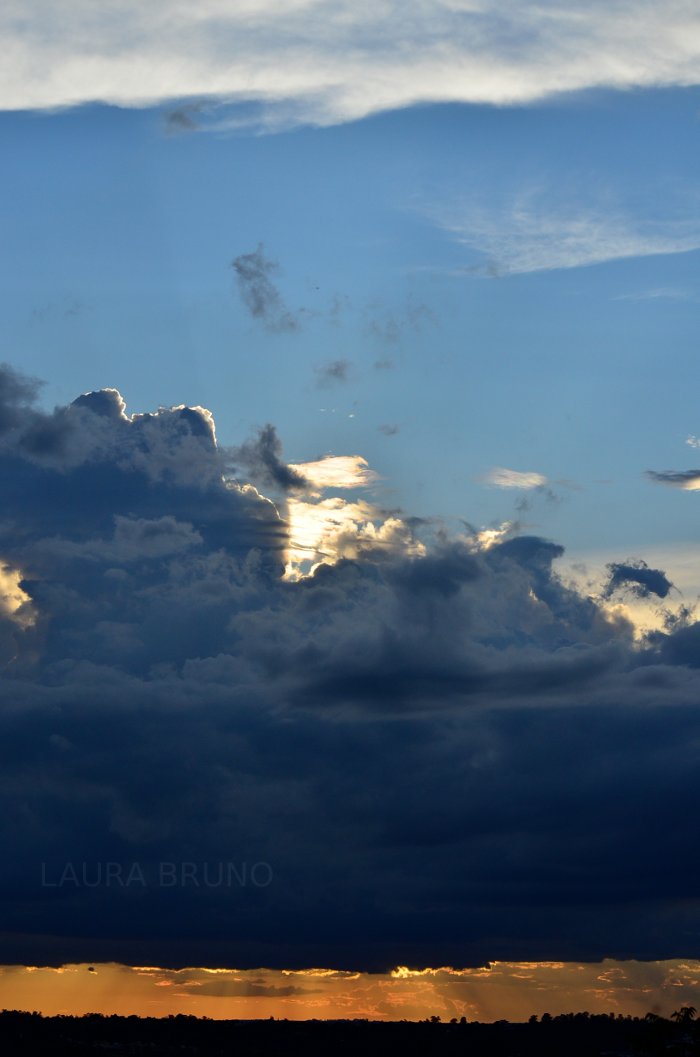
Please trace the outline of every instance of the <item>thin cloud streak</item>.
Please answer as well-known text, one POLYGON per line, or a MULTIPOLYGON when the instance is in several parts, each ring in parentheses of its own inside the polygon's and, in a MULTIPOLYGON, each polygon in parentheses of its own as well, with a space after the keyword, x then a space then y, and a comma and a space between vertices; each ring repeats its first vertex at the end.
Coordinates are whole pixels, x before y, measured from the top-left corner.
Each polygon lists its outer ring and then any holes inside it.
POLYGON ((619 207, 558 203, 548 193, 528 192, 515 195, 508 200, 486 205, 469 199, 449 205, 429 206, 424 211, 460 244, 482 256, 484 261, 460 272, 496 277, 589 266, 627 258, 684 253, 700 249, 700 227, 689 202, 686 209, 687 219, 667 218, 635 219, 619 207))
POLYGON ((544 487, 548 482, 547 477, 538 472, 523 472, 501 467, 495 467, 484 476, 485 483, 496 487, 510 489, 531 489, 544 487))

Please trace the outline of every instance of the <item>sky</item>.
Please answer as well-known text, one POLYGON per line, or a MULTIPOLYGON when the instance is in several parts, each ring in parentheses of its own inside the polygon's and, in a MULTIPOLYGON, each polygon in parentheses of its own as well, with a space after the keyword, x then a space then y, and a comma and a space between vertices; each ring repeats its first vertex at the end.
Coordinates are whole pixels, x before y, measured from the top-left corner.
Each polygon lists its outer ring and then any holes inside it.
MULTIPOLYGON (((630 987, 595 999, 626 1011, 664 1006, 674 973, 697 973, 700 936, 696 819, 700 735, 698 517, 700 415, 698 411, 700 16, 691 2, 495 4, 495 0, 433 0, 413 6, 296 0, 281 13, 267 0, 88 4, 4 4, 0 82, 3 217, 0 244, 0 618, 2 805, 0 1000, 62 1002, 64 982, 93 969, 133 982, 139 1012, 154 1000, 133 966, 156 966, 167 994, 177 971, 225 970, 282 1001, 280 974, 329 968, 343 985, 298 1008, 389 1010, 378 997, 389 991, 409 1016, 428 1015, 435 991, 404 1001, 402 979, 460 984, 459 1001, 489 1020, 494 1006, 470 991, 486 966, 548 966, 544 996, 575 1006, 572 972, 588 1005, 601 972, 623 973, 630 987), (395 977, 398 965, 443 976, 395 977), (341 990, 352 976, 365 997, 341 990)), ((516 1016, 534 996, 510 968, 507 1007, 516 1016)))

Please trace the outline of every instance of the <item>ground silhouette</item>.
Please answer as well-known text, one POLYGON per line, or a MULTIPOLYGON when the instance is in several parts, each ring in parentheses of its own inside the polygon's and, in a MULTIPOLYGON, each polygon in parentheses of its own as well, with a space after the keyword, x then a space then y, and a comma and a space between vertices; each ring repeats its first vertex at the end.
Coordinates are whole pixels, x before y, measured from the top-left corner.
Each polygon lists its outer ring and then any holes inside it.
POLYGON ((503 1020, 492 1023, 467 1022, 465 1018, 443 1023, 437 1015, 420 1022, 383 1022, 363 1020, 306 1021, 268 1020, 225 1021, 181 1015, 158 1018, 89 1015, 45 1017, 37 1013, 3 1010, 0 1014, 0 1050, 9 1057, 88 1057, 107 1054, 146 1055, 153 1057, 325 1057, 378 1056, 397 1051, 403 1057, 469 1055, 473 1057, 652 1057, 689 1057, 700 1054, 700 1023, 696 1023, 694 1007, 683 1007, 667 1019, 651 1012, 643 1018, 618 1015, 591 1015, 584 1012, 531 1018, 527 1023, 513 1023, 503 1020))

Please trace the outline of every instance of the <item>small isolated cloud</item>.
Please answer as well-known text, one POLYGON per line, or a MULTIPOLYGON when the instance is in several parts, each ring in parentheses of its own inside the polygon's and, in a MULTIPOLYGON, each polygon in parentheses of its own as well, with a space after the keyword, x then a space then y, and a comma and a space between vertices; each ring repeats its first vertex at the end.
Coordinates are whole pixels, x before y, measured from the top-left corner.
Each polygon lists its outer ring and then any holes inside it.
POLYGON ((258 430, 256 438, 230 450, 232 461, 241 465, 258 484, 281 488, 284 492, 304 490, 309 482, 299 471, 286 464, 281 458, 282 444, 274 425, 269 423, 258 430))
POLYGON ((697 436, 690 434, 686 440, 686 444, 694 448, 700 448, 700 440, 697 436))
POLYGON ((684 471, 656 471, 650 470, 646 471, 646 476, 654 482, 689 491, 700 490, 700 469, 692 469, 684 471))
POLYGON ((495 467, 486 474, 484 479, 485 483, 499 488, 526 489, 542 488, 547 485, 548 481, 547 477, 537 472, 522 472, 500 467, 495 467))
POLYGON ((650 568, 646 562, 640 559, 629 559, 625 562, 614 562, 607 564, 608 580, 603 590, 603 598, 610 599, 615 592, 624 591, 644 599, 654 595, 662 599, 666 598, 673 588, 673 584, 662 570, 650 568))
POLYGON ((184 134, 194 132, 200 130, 200 125, 195 116, 201 112, 201 104, 186 104, 167 111, 164 115, 165 130, 167 135, 173 135, 184 134))
POLYGON ((378 431, 389 437, 397 435, 400 431, 400 427, 395 424, 382 424, 378 426, 378 431))
POLYGON ((259 320, 270 332, 292 332, 300 329, 299 313, 292 312, 286 305, 271 277, 279 272, 278 261, 265 256, 264 247, 260 242, 256 251, 240 255, 233 260, 231 265, 236 275, 239 292, 244 304, 253 318, 259 320))
POLYGON ((297 464, 291 464, 286 468, 293 473, 298 474, 312 486, 323 490, 329 488, 349 489, 366 487, 374 483, 379 479, 379 475, 369 467, 366 459, 358 455, 350 456, 328 456, 318 460, 297 464))
POLYGON ((351 365, 349 361, 345 359, 338 359, 325 364, 319 365, 314 368, 317 381, 317 385, 321 388, 327 388, 336 384, 342 384, 348 381, 350 367, 351 365))

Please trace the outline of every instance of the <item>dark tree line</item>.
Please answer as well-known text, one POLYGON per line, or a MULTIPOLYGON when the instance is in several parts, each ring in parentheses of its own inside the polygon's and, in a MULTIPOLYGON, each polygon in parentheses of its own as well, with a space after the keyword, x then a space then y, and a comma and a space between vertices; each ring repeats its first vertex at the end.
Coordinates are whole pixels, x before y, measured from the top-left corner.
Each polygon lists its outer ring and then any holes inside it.
POLYGON ((287 1057, 357 1057, 386 1057, 386 1053, 399 1052, 405 1057, 453 1057, 610 1057, 700 1057, 700 1022, 696 1022, 694 1006, 683 1006, 667 1019, 651 1012, 642 1018, 612 1014, 571 1013, 554 1016, 531 1017, 527 1023, 478 1023, 456 1018, 444 1024, 437 1014, 421 1022, 335 1021, 240 1020, 222 1021, 183 1015, 150 1018, 99 1015, 46 1017, 34 1012, 0 1011, 0 1052, 11 1057, 102 1057, 106 1054, 157 1057, 287 1057))

